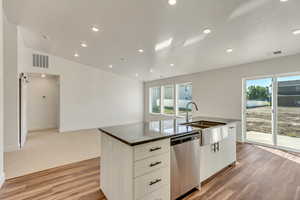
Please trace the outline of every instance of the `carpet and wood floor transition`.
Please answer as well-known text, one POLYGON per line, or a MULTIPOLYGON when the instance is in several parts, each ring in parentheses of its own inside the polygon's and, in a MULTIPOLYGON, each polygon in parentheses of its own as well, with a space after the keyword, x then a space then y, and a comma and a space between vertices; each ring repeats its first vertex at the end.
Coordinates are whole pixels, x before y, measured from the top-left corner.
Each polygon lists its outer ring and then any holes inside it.
MULTIPOLYGON (((226 169, 204 185, 201 190, 193 193, 189 196, 184 200, 281 200, 300 200, 300 155, 278 150, 247 144, 238 144, 237 149, 238 162, 234 167, 226 169)), ((104 196, 99 189, 99 168, 99 158, 88 160, 55 168, 7 180, 0 192, 0 199, 3 200, 105 200, 104 196)))
POLYGON ((6 152, 4 155, 4 169, 6 178, 9 179, 44 170, 90 159, 95 158, 100 156, 101 135, 97 129, 74 131, 70 132, 60 133, 54 129, 38 131, 29 133, 26 144, 21 150, 12 152, 6 152))

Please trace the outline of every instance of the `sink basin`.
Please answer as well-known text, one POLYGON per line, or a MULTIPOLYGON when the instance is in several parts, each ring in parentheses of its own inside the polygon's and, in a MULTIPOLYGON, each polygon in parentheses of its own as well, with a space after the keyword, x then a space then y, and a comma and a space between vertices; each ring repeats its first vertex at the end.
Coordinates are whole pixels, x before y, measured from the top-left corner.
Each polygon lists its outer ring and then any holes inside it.
POLYGON ((182 124, 185 125, 195 127, 203 129, 201 135, 201 145, 203 146, 217 143, 228 137, 229 132, 228 131, 228 126, 224 126, 226 125, 226 123, 210 121, 200 120, 202 121, 196 121, 182 124), (211 128, 214 127, 216 128, 211 128))
POLYGON ((190 122, 182 124, 185 125, 195 127, 204 129, 207 128, 213 127, 215 126, 226 125, 225 123, 210 121, 206 121, 202 120, 200 121, 190 122))

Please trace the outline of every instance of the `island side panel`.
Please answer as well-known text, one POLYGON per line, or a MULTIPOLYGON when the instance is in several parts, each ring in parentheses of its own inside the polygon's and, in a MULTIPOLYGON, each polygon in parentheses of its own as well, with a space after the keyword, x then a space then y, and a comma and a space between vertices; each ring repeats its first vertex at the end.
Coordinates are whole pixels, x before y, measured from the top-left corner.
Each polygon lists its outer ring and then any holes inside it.
POLYGON ((101 133, 101 148, 100 171, 100 187, 107 199, 112 200, 134 200, 133 167, 133 147, 127 145, 104 133, 101 133))

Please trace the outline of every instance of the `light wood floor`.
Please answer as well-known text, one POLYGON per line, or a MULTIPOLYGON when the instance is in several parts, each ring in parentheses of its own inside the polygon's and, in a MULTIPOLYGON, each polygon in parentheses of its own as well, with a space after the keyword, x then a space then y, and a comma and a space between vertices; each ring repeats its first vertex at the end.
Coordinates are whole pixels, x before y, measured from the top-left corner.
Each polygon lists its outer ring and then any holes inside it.
MULTIPOLYGON (((184 200, 282 200, 300 200, 300 159, 299 155, 248 144, 238 144, 238 162, 236 166, 232 168, 228 168, 203 186, 201 191, 194 192, 184 200)), ((35 173, 8 180, 0 191, 0 199, 3 200, 105 200, 105 198, 99 189, 99 159, 97 158, 35 173)))

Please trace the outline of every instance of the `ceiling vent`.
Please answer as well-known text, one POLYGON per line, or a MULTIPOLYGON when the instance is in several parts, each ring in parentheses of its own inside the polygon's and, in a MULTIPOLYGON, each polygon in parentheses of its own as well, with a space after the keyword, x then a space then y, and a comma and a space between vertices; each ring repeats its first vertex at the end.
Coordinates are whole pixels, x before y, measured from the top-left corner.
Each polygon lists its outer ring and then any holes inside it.
POLYGON ((37 54, 33 54, 33 67, 45 68, 49 68, 49 56, 37 54))
POLYGON ((282 54, 282 51, 280 50, 276 51, 274 51, 273 54, 276 55, 282 54))

